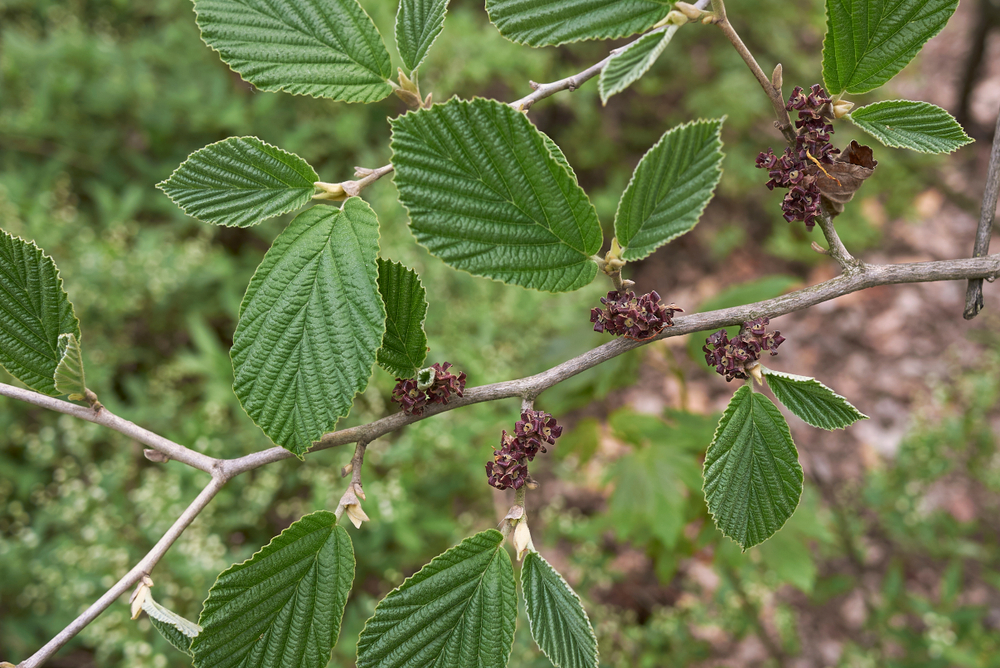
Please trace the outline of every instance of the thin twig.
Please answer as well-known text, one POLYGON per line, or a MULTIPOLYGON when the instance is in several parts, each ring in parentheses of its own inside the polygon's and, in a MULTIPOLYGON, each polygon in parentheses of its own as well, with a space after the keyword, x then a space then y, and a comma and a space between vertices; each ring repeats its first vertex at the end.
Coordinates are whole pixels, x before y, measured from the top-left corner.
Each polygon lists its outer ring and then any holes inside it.
POLYGON ((170 458, 211 474, 219 468, 221 461, 190 449, 143 428, 112 413, 105 406, 98 411, 22 388, 0 383, 0 396, 4 396, 105 426, 154 449, 166 455, 170 458))
POLYGON ((122 595, 130 590, 143 576, 148 574, 182 533, 215 496, 226 482, 222 477, 213 477, 212 479, 143 559, 92 605, 32 656, 18 664, 18 668, 35 668, 41 665, 58 650, 88 625, 122 595))
POLYGON ((788 112, 785 107, 785 102, 779 89, 774 86, 745 45, 729 21, 726 12, 723 0, 712 0, 713 9, 716 15, 716 23, 732 44, 760 84, 772 104, 777 120, 776 126, 789 144, 793 144, 796 136, 788 112))
MULTIPOLYGON (((981 213, 974 248, 974 257, 984 256, 988 251, 997 204, 1000 193, 1000 112, 998 112, 996 127, 992 144, 985 189, 982 202, 981 213)), ((977 315, 984 305, 983 296, 983 279, 972 279, 968 283, 965 309, 963 315, 964 319, 972 319, 977 315)))
POLYGON ((826 239, 829 249, 826 253, 835 259, 841 266, 845 273, 851 273, 859 271, 863 268, 863 263, 850 253, 839 237, 831 214, 824 209, 817 218, 818 224, 826 239))

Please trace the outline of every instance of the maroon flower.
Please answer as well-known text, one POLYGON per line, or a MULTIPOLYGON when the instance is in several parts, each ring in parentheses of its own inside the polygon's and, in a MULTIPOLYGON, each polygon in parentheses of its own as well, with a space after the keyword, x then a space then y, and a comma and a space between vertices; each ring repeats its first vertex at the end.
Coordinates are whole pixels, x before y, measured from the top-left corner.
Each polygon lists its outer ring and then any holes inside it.
POLYGON ((681 308, 674 304, 664 305, 660 303, 660 297, 655 290, 636 299, 635 292, 627 291, 623 293, 612 291, 600 299, 606 309, 592 308, 590 322, 595 323, 594 331, 643 340, 651 338, 657 334, 665 327, 673 325, 672 317, 677 312, 684 312, 681 308))
POLYGON ((394 402, 399 403, 402 409, 406 414, 419 416, 423 414, 423 410, 427 403, 427 397, 423 390, 419 390, 416 379, 401 379, 397 378, 397 384, 393 390, 391 398, 394 402))
POLYGON ((463 397, 466 384, 466 374, 463 372, 458 376, 448 371, 453 365, 446 361, 443 365, 436 363, 430 367, 419 371, 416 378, 410 379, 403 379, 397 378, 397 384, 392 392, 392 401, 400 404, 403 411, 411 415, 422 415, 425 407, 429 403, 447 404, 452 394, 463 397))
POLYGON ((770 190, 776 187, 791 188, 782 202, 783 217, 789 222, 802 220, 811 231, 821 211, 821 193, 817 185, 818 175, 823 174, 824 165, 834 165, 834 156, 840 152, 830 142, 830 137, 834 130, 828 119, 832 114, 831 100, 819 84, 814 84, 807 94, 800 86, 794 89, 786 106, 787 111, 797 110, 799 118, 795 123, 797 130, 794 150, 787 147, 780 157, 775 155, 772 149, 759 154, 756 161, 756 167, 768 170, 769 178, 766 184, 770 190))
POLYGON ((457 376, 447 370, 453 365, 447 361, 442 365, 437 363, 432 366, 435 376, 431 385, 426 391, 429 401, 433 403, 446 404, 449 400, 451 394, 455 394, 459 397, 463 396, 466 383, 466 373, 464 372, 457 376))
POLYGON ((769 323, 768 317, 761 317, 744 323, 738 336, 730 341, 726 330, 720 330, 708 337, 703 348, 708 365, 715 367, 716 371, 730 381, 736 378, 743 379, 748 378, 748 370, 757 364, 761 351, 768 351, 772 356, 777 354, 777 348, 785 339, 779 331, 767 332, 766 327, 769 323))
POLYGON ((525 484, 528 474, 527 462, 532 461, 537 454, 546 452, 545 444, 554 444, 556 439, 561 435, 563 429, 551 415, 542 411, 524 411, 521 415, 521 420, 516 423, 514 434, 509 434, 505 429, 502 433, 500 447, 494 450, 493 460, 486 463, 487 478, 490 485, 501 490, 511 488, 518 489, 525 484))

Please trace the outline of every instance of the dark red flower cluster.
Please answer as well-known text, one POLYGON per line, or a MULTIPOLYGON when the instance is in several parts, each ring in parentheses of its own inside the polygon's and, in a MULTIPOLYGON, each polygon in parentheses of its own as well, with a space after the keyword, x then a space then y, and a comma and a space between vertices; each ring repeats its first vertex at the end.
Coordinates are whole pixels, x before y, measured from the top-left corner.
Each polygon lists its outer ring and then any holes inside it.
POLYGON ((811 231, 821 210, 821 194, 816 181, 822 165, 833 165, 833 156, 840 152, 830 144, 830 136, 834 131, 825 114, 832 114, 831 100, 819 84, 814 84, 807 95, 800 86, 794 89, 786 107, 788 111, 797 110, 799 118, 795 123, 797 130, 795 149, 787 148, 781 156, 776 156, 772 149, 758 155, 756 167, 769 170, 770 179, 766 184, 772 191, 775 187, 790 188, 782 203, 783 217, 789 222, 801 219, 811 231))
POLYGON ((392 392, 392 401, 400 404, 404 413, 421 416, 428 403, 447 404, 451 395, 463 396, 467 378, 464 372, 457 376, 447 370, 454 365, 446 361, 443 365, 436 363, 430 367, 419 372, 417 378, 405 379, 397 379, 397 384, 392 392))
POLYGON ((553 445, 564 430, 551 415, 542 411, 524 411, 521 415, 521 420, 516 423, 514 434, 508 434, 505 429, 502 433, 500 448, 494 451, 493 460, 486 463, 486 471, 489 484, 497 489, 504 490, 510 488, 519 489, 525 484, 528 474, 527 462, 532 461, 537 454, 546 452, 546 444, 553 445))
POLYGON ((630 291, 623 292, 611 291, 600 302, 608 308, 592 308, 590 322, 595 323, 593 331, 602 332, 642 340, 651 338, 657 334, 665 327, 673 325, 672 317, 677 312, 684 312, 681 308, 674 304, 664 305, 660 303, 660 297, 655 290, 636 299, 635 293, 630 291))
POLYGON ((766 317, 761 317, 744 323, 739 335, 733 339, 729 339, 726 330, 721 330, 709 336, 703 349, 708 364, 715 367, 717 373, 725 376, 728 382, 735 378, 744 379, 748 377, 747 370, 757 364, 761 351, 768 350, 772 356, 777 354, 777 348, 785 339, 779 331, 765 332, 770 320, 766 317))

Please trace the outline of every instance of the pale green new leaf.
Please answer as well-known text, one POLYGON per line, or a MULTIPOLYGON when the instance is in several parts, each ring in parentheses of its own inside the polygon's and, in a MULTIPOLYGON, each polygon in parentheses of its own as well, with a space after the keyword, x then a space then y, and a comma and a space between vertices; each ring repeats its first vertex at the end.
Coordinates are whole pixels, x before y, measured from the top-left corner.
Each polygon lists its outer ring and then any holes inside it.
POLYGON ((78 341, 81 337, 79 324, 54 261, 33 243, 20 239, 0 229, 0 364, 12 375, 29 387, 41 393, 54 396, 62 394, 56 387, 54 377, 62 355, 59 345, 60 334, 73 334, 78 341))
POLYGON ((358 198, 349 198, 341 209, 318 205, 300 214, 276 239, 252 279, 243 300, 231 352, 235 377, 234 390, 246 412, 274 442, 301 457, 315 440, 335 427, 337 420, 349 413, 355 394, 366 388, 385 330, 385 311, 377 286, 378 220, 369 206, 358 198))
POLYGON ((950 153, 973 141, 964 131, 958 122, 945 110, 930 103, 901 100, 890 100, 875 103, 855 110, 848 116, 854 124, 887 146, 895 148, 904 148, 924 153, 950 153))
POLYGON ((384 598, 376 607, 374 615, 367 622, 358 642, 357 668, 413 668, 429 666, 436 668, 505 668, 511 652, 517 612, 514 576, 510 558, 503 546, 504 537, 497 530, 488 530, 468 538, 434 559, 384 598))
POLYGON ((619 243, 624 249, 623 257, 627 260, 639 260, 646 257, 658 248, 694 228, 713 194, 722 172, 721 129, 723 119, 697 121, 675 127, 665 133, 640 161, 620 201, 615 220, 615 233, 619 243))
POLYGON ((59 334, 58 344, 60 359, 54 375, 54 383, 57 393, 68 395, 69 400, 78 401, 85 399, 86 394, 86 385, 82 354, 78 339, 74 333, 59 334))
POLYGON ((927 41, 941 30, 957 8, 958 0, 826 0, 827 30, 823 46, 823 76, 829 94, 834 95, 843 92, 858 94, 870 91, 886 83, 913 59, 927 41))
POLYGON ((580 599, 560 574, 537 552, 532 550, 525 555, 521 569, 521 587, 532 635, 539 647, 557 668, 597 668, 599 661, 597 639, 580 599))
POLYGON ((202 629, 191 644, 197 668, 325 668, 338 637, 344 610, 354 577, 355 561, 352 543, 345 529, 338 525, 334 513, 317 511, 295 522, 247 561, 232 566, 221 574, 210 591, 200 618, 202 629))
POLYGON ((356 0, 195 0, 194 5, 203 40, 220 54, 222 60, 247 81, 261 90, 315 96, 350 102, 372 102, 385 98, 393 91, 387 81, 392 74, 390 57, 372 20, 356 0))
POLYGON ((750 386, 744 385, 737 390, 720 420, 714 439, 707 452, 704 467, 704 489, 708 506, 719 529, 745 549, 762 542, 778 531, 795 510, 802 492, 803 474, 788 426, 777 407, 764 395, 752 392, 750 386))
POLYGON ((662 31, 645 35, 614 55, 601 72, 599 80, 599 93, 604 105, 610 97, 621 92, 645 74, 652 66, 663 52, 678 29, 678 25, 669 25, 662 31))
POLYGON ((534 289, 556 292, 574 290, 592 281, 598 267, 591 257, 600 250, 603 240, 598 216, 558 147, 532 125, 524 114, 494 100, 478 99, 471 101, 452 100, 445 104, 407 114, 393 120, 392 151, 399 198, 410 214, 410 226, 418 242, 451 266, 475 274, 534 289))
POLYGON ((448 0, 400 0, 395 27, 395 39, 403 63, 411 72, 417 69, 426 56, 430 48, 443 29, 448 4, 448 0))
POLYGON ((487 0, 486 8, 490 18, 503 36, 515 42, 538 47, 588 39, 614 39, 645 31, 667 15, 673 4, 671 0, 487 0))
POLYGON ((192 641, 202 630, 200 626, 164 607, 154 600, 151 595, 147 594, 142 604, 142 608, 147 614, 152 625, 172 646, 181 651, 192 656, 190 649, 192 641))
POLYGON ((388 372, 402 378, 410 378, 423 366, 427 352, 427 340, 423 325, 428 306, 425 291, 416 273, 401 264, 379 258, 378 263, 378 286, 386 310, 385 333, 377 357, 378 364, 388 372))
POLYGON ((298 156, 266 143, 255 137, 233 137, 209 145, 193 153, 164 181, 156 185, 186 213, 205 222, 228 226, 247 227, 306 205, 315 192, 314 183, 320 179, 311 166, 298 156))
POLYGON ((768 386, 778 400, 794 414, 812 426, 828 430, 843 429, 857 421, 868 417, 859 411, 843 397, 837 394, 814 378, 774 371, 765 367, 763 370, 768 386))

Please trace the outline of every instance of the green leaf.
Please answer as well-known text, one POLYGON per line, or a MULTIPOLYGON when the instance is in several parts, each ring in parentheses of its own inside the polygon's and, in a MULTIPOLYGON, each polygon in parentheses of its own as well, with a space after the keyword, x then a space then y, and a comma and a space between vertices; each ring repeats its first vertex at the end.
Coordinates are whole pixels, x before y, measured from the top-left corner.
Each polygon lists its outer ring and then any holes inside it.
POLYGON ((205 222, 226 226, 245 227, 255 225, 267 219, 299 208, 309 203, 315 191, 314 183, 320 179, 311 166, 298 156, 263 142, 255 137, 233 137, 207 146, 193 153, 164 181, 156 185, 186 213, 205 222))
POLYGON ((393 91, 387 81, 392 74, 390 57, 373 22, 356 0, 195 0, 194 5, 203 40, 220 54, 222 60, 247 81, 263 91, 291 93, 351 102, 372 102, 383 99, 393 91))
POLYGON ((597 640, 580 598, 570 587, 559 573, 536 551, 530 551, 525 555, 521 571, 521 586, 532 635, 539 647, 557 668, 596 668, 599 664, 597 640))
POLYGON ((377 286, 378 220, 369 206, 359 198, 349 198, 340 209, 320 205, 303 212, 278 236, 251 280, 242 303, 231 354, 235 377, 234 390, 246 412, 274 442, 301 457, 314 441, 335 427, 338 418, 348 415, 354 396, 366 388, 385 330, 385 311, 377 286))
POLYGON ((190 650, 192 640, 203 630, 200 626, 164 607, 154 600, 151 595, 147 594, 141 607, 147 614, 152 625, 172 646, 188 655, 193 656, 190 650))
POLYGON ((901 100, 890 100, 875 103, 855 110, 848 116, 854 124, 887 146, 895 148, 905 148, 924 153, 950 153, 973 141, 964 131, 958 122, 945 110, 930 103, 901 100))
POLYGON ((886 83, 913 59, 927 41, 941 30, 957 8, 958 0, 826 0, 827 32, 823 46, 823 76, 829 94, 834 95, 844 92, 858 94, 870 91, 886 83))
POLYGON ((503 36, 515 42, 538 47, 588 39, 614 39, 645 31, 667 15, 673 3, 669 0, 487 0, 486 8, 490 18, 503 36))
POLYGON ((843 429, 857 421, 868 417, 859 411, 843 397, 837 394, 814 378, 779 372, 764 367, 763 372, 768 385, 776 398, 794 414, 812 426, 828 430, 843 429))
POLYGON ((448 0, 400 0, 395 27, 395 39, 403 63, 411 71, 416 70, 443 29, 448 4, 448 0))
POLYGON ((579 185, 562 152, 521 113, 504 104, 486 98, 467 101, 452 99, 449 103, 410 113, 393 120, 392 148, 396 182, 401 203, 408 209, 411 228, 418 242, 451 266, 475 274, 534 289, 557 292, 574 290, 592 281, 598 269, 591 256, 599 251, 604 240, 596 211, 579 185))
POLYGON ((357 668, 412 668, 427 666, 438 668, 505 668, 511 652, 517 612, 514 576, 510 558, 503 548, 504 537, 497 530, 488 530, 468 538, 434 559, 384 598, 376 607, 374 615, 367 622, 358 642, 357 668))
POLYGON ((639 260, 646 257, 659 247, 694 228, 708 203, 721 176, 722 144, 720 136, 723 119, 691 122, 671 129, 647 152, 639 163, 619 203, 615 221, 615 231, 618 241, 624 249, 623 257, 627 260, 639 260))
POLYGON ((612 96, 623 91, 647 72, 663 52, 678 29, 678 25, 669 25, 664 30, 645 35, 629 45, 623 50, 613 55, 610 61, 601 72, 599 80, 599 92, 603 105, 612 96))
POLYGON ((380 294, 386 310, 385 332, 377 357, 378 364, 388 372, 402 378, 410 378, 423 366, 427 352, 427 340, 423 325, 428 306, 424 289, 416 273, 404 265, 379 258, 378 263, 378 285, 380 294))
POLYGON ((86 384, 81 349, 77 337, 71 333, 58 335, 59 362, 54 375, 54 383, 56 391, 60 394, 68 395, 69 399, 75 401, 83 400, 86 395, 86 384))
POLYGON ((745 549, 762 542, 778 531, 794 511, 802 492, 803 474, 788 426, 777 407, 764 395, 752 392, 747 384, 737 390, 719 422, 714 439, 707 452, 704 466, 705 492, 708 507, 719 529, 745 549))
POLYGON ((0 364, 12 375, 29 387, 41 393, 53 396, 63 394, 56 388, 54 378, 62 353, 59 347, 59 336, 64 333, 73 334, 78 341, 81 335, 79 324, 54 261, 33 243, 20 239, 0 230, 0 364))
POLYGON ((295 522, 247 561, 234 565, 222 573, 209 592, 200 620, 203 629, 191 644, 196 668, 325 668, 337 639, 346 602, 354 578, 355 561, 352 543, 345 529, 337 524, 335 514, 319 510, 295 522))

